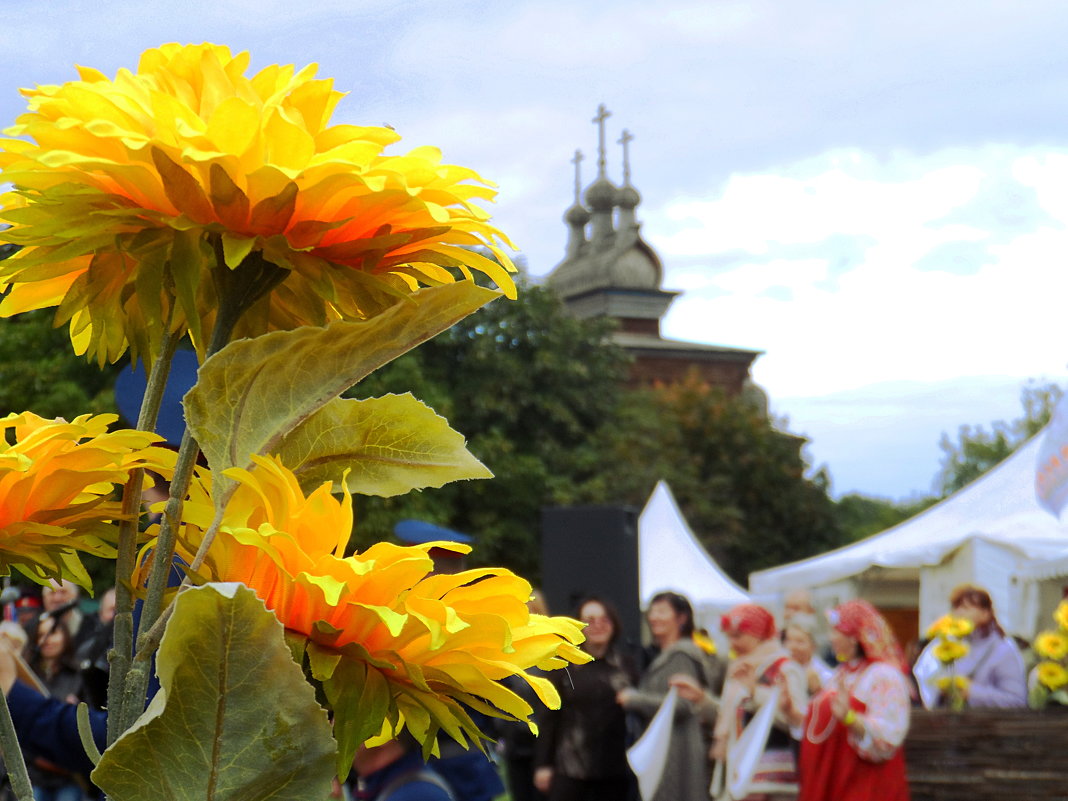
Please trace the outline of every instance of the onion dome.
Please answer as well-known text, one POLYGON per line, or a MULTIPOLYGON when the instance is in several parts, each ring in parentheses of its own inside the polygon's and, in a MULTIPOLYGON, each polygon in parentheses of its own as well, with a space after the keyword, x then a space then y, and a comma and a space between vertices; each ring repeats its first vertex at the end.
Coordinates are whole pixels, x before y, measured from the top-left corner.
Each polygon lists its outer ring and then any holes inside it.
POLYGON ((638 191, 633 187, 629 185, 625 185, 619 188, 616 203, 620 207, 627 210, 633 210, 641 203, 641 197, 638 191))
POLYGON ((583 227, 590 221, 591 215, 589 210, 579 203, 576 203, 567 209, 564 216, 564 220, 568 225, 576 227, 583 227))
POLYGON ((585 195, 585 203, 594 212, 610 212, 615 207, 618 190, 610 180, 602 176, 587 188, 585 195))

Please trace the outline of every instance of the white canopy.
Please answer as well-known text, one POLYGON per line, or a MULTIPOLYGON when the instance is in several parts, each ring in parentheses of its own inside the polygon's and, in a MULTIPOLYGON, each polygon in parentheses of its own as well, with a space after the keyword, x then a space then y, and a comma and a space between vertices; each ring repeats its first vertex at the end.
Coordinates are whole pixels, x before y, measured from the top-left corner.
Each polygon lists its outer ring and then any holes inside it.
POLYGON ((647 606, 653 596, 662 591, 675 591, 686 595, 696 608, 709 606, 728 607, 750 600, 748 594, 724 573, 696 539, 683 517, 666 482, 660 480, 656 486, 639 518, 638 526, 639 590, 642 607, 647 606))
MULTIPOLYGON (((750 577, 750 590, 755 593, 781 593, 804 588, 816 588, 859 576, 874 568, 895 569, 902 574, 909 568, 922 584, 925 571, 933 590, 935 573, 927 569, 937 567, 965 545, 967 554, 955 571, 953 581, 967 580, 990 588, 1000 610, 1014 612, 1006 607, 1019 603, 1012 596, 1011 580, 1027 565, 1068 556, 1068 528, 1040 506, 1035 495, 1036 460, 1043 436, 1039 433, 1005 461, 968 486, 907 521, 858 542, 818 556, 771 569, 754 572, 750 577)), ((921 626, 936 614, 932 596, 929 611, 921 608, 921 626)), ((945 590, 939 585, 939 600, 944 612, 945 590)))

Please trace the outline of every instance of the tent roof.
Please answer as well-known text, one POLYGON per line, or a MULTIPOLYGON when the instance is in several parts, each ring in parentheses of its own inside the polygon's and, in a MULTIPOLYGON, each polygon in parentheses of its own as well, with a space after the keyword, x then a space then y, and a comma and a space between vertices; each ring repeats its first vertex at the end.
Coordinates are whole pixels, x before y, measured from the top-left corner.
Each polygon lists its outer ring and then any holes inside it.
POLYGON ((1040 432, 1002 463, 972 483, 922 513, 880 533, 855 543, 821 555, 775 568, 754 572, 750 577, 750 590, 764 593, 819 586, 857 575, 872 567, 898 568, 937 565, 951 552, 972 538, 980 538, 1013 548, 1030 559, 1048 559, 1068 554, 1068 529, 1038 504, 1034 488, 1037 455, 1044 435, 1040 432))
POLYGON ((747 601, 750 596, 724 573, 696 539, 683 517, 666 482, 660 480, 656 486, 639 518, 638 526, 639 574, 639 593, 644 608, 658 592, 671 590, 684 594, 696 607, 706 604, 731 605, 747 601))

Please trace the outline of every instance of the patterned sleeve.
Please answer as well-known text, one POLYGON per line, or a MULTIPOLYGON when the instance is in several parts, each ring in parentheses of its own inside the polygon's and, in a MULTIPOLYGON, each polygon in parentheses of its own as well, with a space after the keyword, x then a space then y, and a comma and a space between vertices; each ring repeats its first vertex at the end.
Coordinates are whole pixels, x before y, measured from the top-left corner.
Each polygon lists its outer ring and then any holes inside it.
POLYGON ((854 689, 853 697, 867 707, 863 712, 858 711, 857 717, 865 729, 861 738, 850 732, 849 742, 861 757, 873 762, 882 762, 890 759, 902 744, 908 731, 910 703, 908 688, 903 674, 891 665, 879 662, 867 668, 854 689))

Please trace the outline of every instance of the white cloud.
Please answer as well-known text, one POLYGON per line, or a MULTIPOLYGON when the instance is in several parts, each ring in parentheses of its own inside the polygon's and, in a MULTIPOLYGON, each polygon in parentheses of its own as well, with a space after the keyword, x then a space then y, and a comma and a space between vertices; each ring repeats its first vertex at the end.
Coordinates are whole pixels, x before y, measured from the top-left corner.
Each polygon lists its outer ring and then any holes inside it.
POLYGON ((835 153, 767 175, 733 176, 719 197, 709 201, 684 201, 668 205, 660 216, 676 229, 655 240, 670 265, 672 256, 688 256, 686 294, 677 302, 665 326, 671 336, 764 350, 753 372, 773 395, 814 396, 865 386, 897 375, 925 382, 972 375, 1030 376, 1059 370, 1068 358, 1060 323, 1068 290, 1068 228, 1068 206, 1064 192, 1068 155, 989 148, 968 155, 959 151, 912 159, 901 153, 889 164, 857 152, 835 153), (1034 230, 1012 235, 969 222, 968 209, 981 207, 984 180, 1011 176, 1034 191, 1053 224, 1036 221, 1034 230), (984 263, 935 269, 916 265, 936 248, 953 243, 981 243, 984 263), (837 269, 841 235, 860 237, 866 244, 851 253, 848 269, 837 269), (694 265, 697 254, 730 257, 730 265, 698 273, 694 265))

